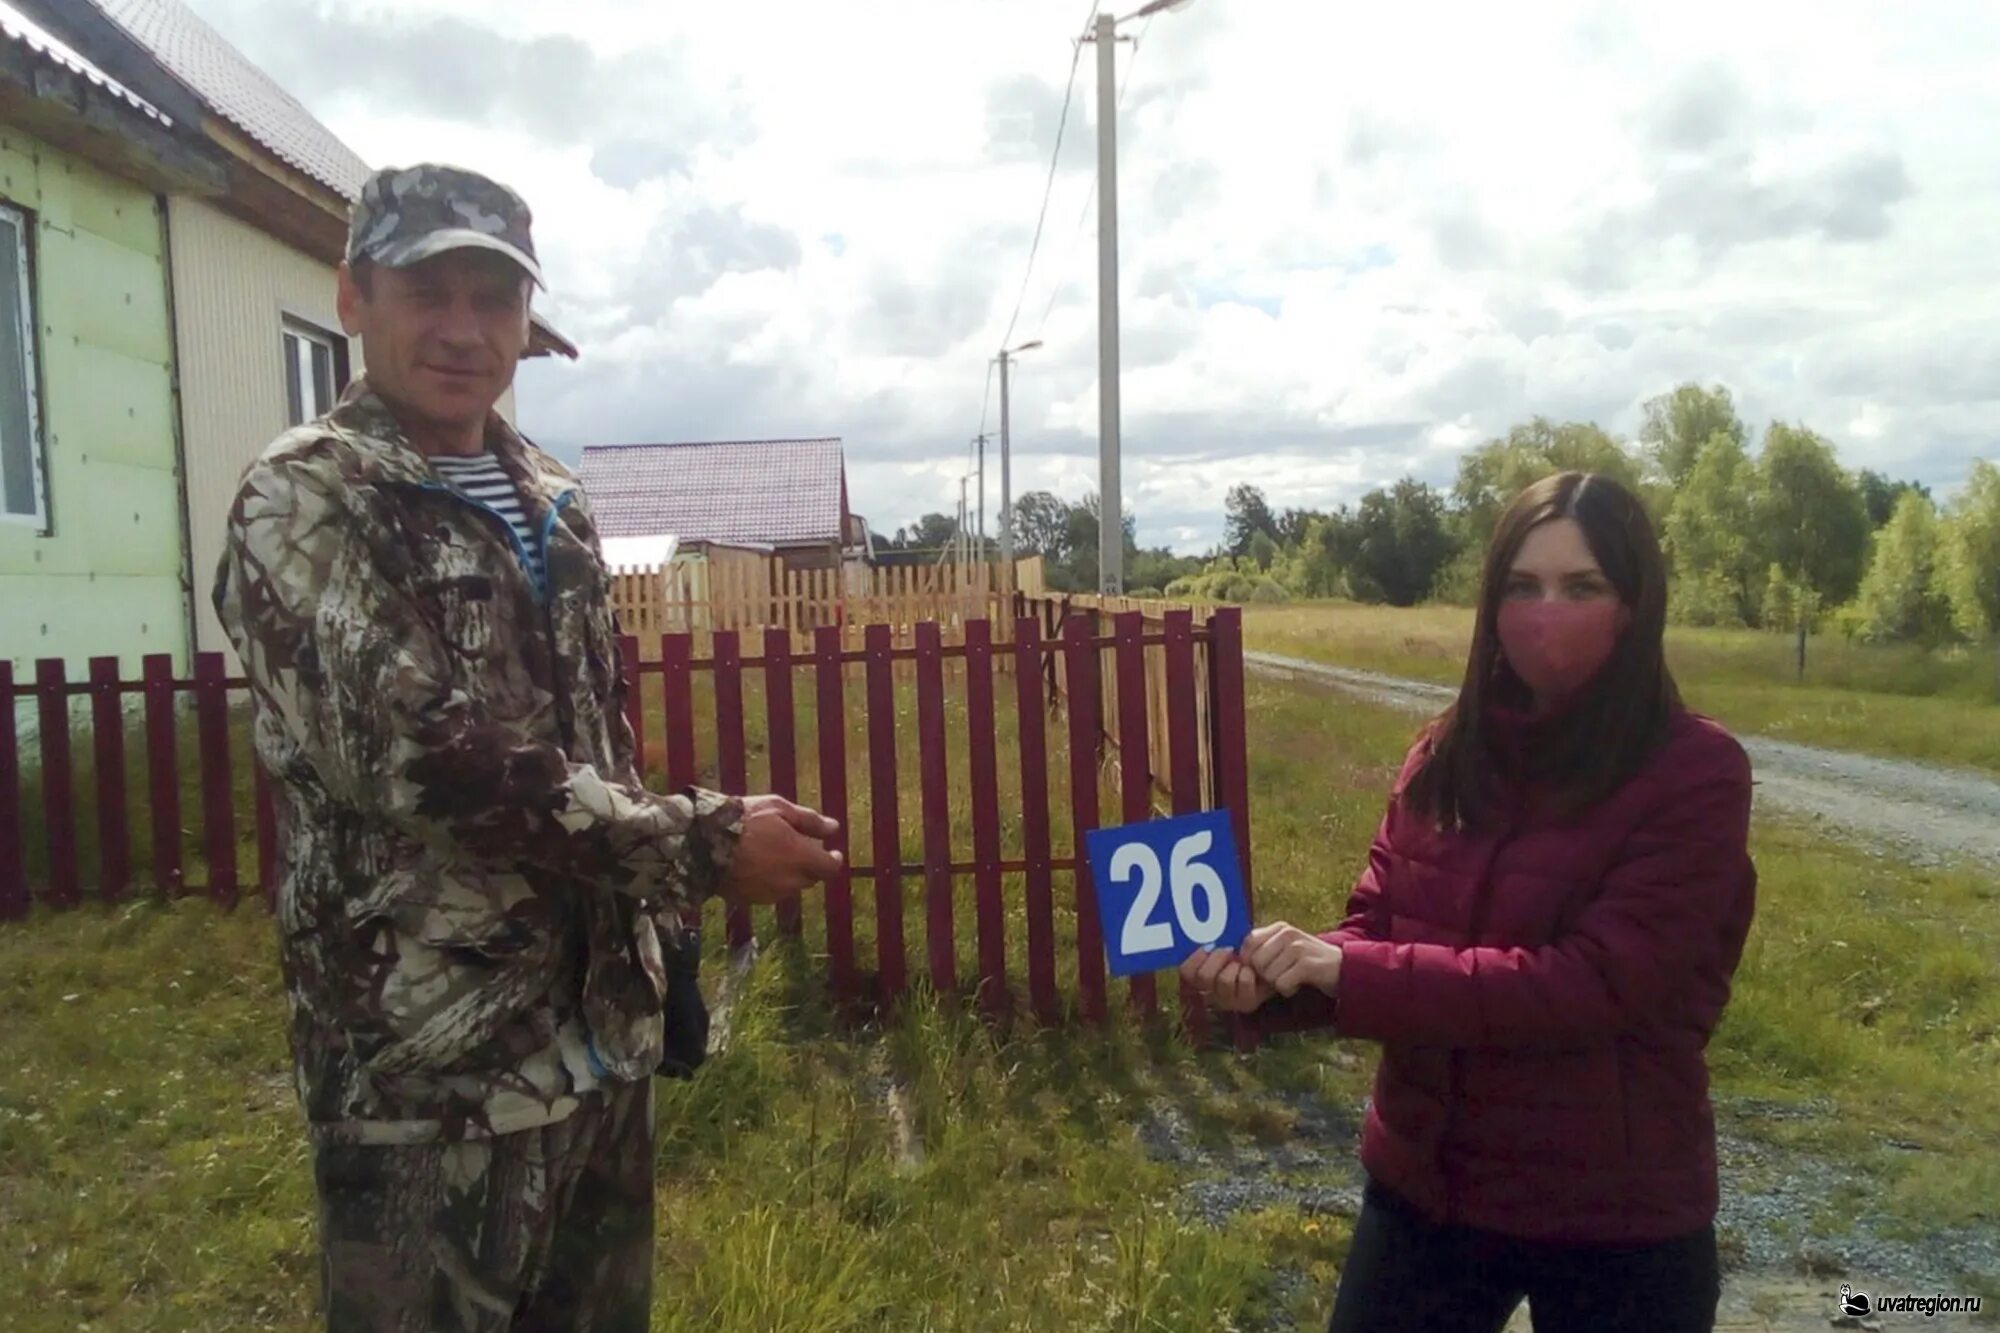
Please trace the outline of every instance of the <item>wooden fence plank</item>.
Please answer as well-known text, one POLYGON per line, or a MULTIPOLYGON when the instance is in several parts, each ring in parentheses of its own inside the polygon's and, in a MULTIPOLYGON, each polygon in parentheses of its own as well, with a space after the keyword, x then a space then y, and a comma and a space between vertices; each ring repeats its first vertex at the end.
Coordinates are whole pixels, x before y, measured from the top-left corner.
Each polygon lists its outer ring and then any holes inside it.
POLYGON ((49 877, 47 903, 58 908, 74 907, 80 899, 80 890, 70 726, 65 663, 60 659, 41 659, 36 664, 43 806, 49 877))
POLYGON ((21 797, 20 762, 13 662, 0 658, 0 920, 17 920, 29 914, 30 900, 26 877, 24 848, 25 824, 21 797))
MULTIPOLYGON (((771 791, 789 800, 797 800, 798 792, 793 678, 792 631, 786 628, 769 627, 765 630, 763 647, 767 735, 771 791)), ((776 907, 777 928, 787 937, 798 938, 802 933, 802 909, 799 899, 793 897, 776 907)))
POLYGON ((931 982, 941 997, 956 993, 956 981, 949 772, 946 742, 940 626, 933 620, 915 625, 917 714, 927 948, 931 982))
POLYGON ((1020 617, 1013 632, 1025 871, 1024 880, 1030 1005, 1040 1022, 1053 1026, 1060 1016, 1054 956, 1049 783, 1041 626, 1037 617, 1020 617))
POLYGON ((207 861, 210 897, 224 907, 234 908, 239 892, 235 852, 234 806, 229 747, 225 660, 221 653, 201 653, 196 656, 195 685, 200 782, 203 810, 204 856, 207 861))
POLYGON ((831 989, 843 1003, 856 998, 849 813, 846 755, 845 692, 842 632, 828 625, 815 631, 815 672, 819 750, 819 806, 821 813, 838 822, 839 829, 830 845, 844 857, 841 870, 826 887, 826 925, 831 989))
MULTIPOLYGON (((713 670, 719 788, 726 793, 739 796, 747 795, 746 756, 740 640, 738 631, 731 629, 716 633, 713 650, 713 670)), ((754 929, 750 908, 738 904, 727 909, 727 938, 731 948, 739 948, 751 942, 754 929)))
POLYGON ((987 620, 974 620, 965 626, 967 728, 979 971, 979 1003, 984 1012, 996 1016, 1006 1011, 1010 997, 1006 976, 1005 911, 1001 870, 1000 798, 998 786, 992 626, 987 620))
POLYGON ((172 658, 164 653, 145 656, 142 671, 147 739, 152 876, 156 893, 165 898, 176 898, 184 891, 184 880, 175 693, 172 658))
MULTIPOLYGON (((1203 808, 1199 749, 1196 742, 1198 722, 1192 612, 1185 609, 1172 609, 1166 613, 1162 676, 1166 689, 1165 720, 1171 807, 1175 815, 1193 813, 1203 808)), ((1199 993, 1182 981, 1179 987, 1183 1028, 1197 1044, 1207 1039, 1209 1029, 1205 1003, 1199 993)))
POLYGON ((119 659, 115 656, 98 656, 89 661, 99 853, 99 893, 104 903, 119 903, 127 894, 130 882, 131 853, 126 780, 125 724, 122 701, 119 659))
POLYGON ((1085 843, 1085 834, 1099 826, 1099 747, 1101 743, 1099 653, 1094 644, 1094 618, 1089 612, 1072 615, 1063 624, 1065 680, 1068 706, 1071 796, 1077 923, 1077 970, 1080 1013, 1087 1022, 1102 1022, 1106 1017, 1106 966, 1098 908, 1085 843))
MULTIPOLYGON (((1249 813, 1246 707, 1241 612, 1236 607, 1214 611, 1209 620, 1211 677, 1214 687, 1215 708, 1212 718, 1215 736, 1214 762, 1221 803, 1229 812, 1238 850, 1247 901, 1255 920, 1249 813)), ((1247 1049, 1255 1044, 1255 1032, 1247 1022, 1232 1022, 1237 1046, 1247 1049)))
MULTIPOLYGON (((1127 612, 1114 617, 1115 671, 1119 684, 1117 690, 1121 821, 1126 824, 1146 823, 1152 816, 1152 786, 1151 751, 1148 726, 1147 652, 1142 638, 1145 628, 1143 615, 1127 612)), ((1145 1016, 1158 1012, 1156 978, 1148 972, 1130 978, 1130 1001, 1134 1009, 1145 1016)))
POLYGON ((892 1006, 905 989, 906 975, 901 884, 901 854, 895 725, 895 688, 890 655, 892 635, 889 625, 875 624, 866 627, 865 642, 870 780, 870 800, 876 904, 879 998, 885 1008, 892 1006))

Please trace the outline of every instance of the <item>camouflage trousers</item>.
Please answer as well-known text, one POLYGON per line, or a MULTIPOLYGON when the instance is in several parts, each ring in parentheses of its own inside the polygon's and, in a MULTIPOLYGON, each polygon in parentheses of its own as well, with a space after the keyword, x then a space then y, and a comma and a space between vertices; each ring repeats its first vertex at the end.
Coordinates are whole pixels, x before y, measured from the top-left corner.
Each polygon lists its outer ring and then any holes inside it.
POLYGON ((329 1333, 528 1333, 541 1330, 573 1330, 577 1333, 644 1333, 648 1327, 653 1256, 653 1145, 651 1081, 612 1085, 559 1124, 496 1138, 406 1146, 319 1144, 314 1163, 320 1210, 323 1302, 329 1333))

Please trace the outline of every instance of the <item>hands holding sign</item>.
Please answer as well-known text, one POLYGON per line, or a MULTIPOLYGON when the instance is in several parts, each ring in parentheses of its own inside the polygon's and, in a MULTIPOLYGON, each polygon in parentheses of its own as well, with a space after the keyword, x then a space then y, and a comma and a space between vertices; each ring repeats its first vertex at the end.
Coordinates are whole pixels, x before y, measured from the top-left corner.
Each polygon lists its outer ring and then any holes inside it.
POLYGON ((1178 965, 1184 981, 1225 1011, 1247 1014, 1275 995, 1289 997, 1308 986, 1333 994, 1341 966, 1341 948, 1282 921, 1251 930, 1248 899, 1227 812, 1212 811, 1089 832, 1086 839, 1111 973, 1124 976, 1178 965))
POLYGON ((1289 924, 1278 922, 1251 930, 1238 948, 1231 950, 1204 950, 1189 957, 1180 967, 1180 977, 1217 1007, 1233 1013, 1250 1013, 1275 994, 1290 997, 1308 985, 1331 996, 1336 992, 1342 959, 1341 948, 1289 924))

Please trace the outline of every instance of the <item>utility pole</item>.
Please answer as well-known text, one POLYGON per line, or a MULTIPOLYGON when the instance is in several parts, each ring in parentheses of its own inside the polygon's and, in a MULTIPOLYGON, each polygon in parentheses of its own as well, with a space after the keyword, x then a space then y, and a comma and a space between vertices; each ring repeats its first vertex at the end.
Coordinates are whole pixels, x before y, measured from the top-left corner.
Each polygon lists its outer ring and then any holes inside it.
POLYGON ((1003 348, 998 355, 1000 387, 1001 502, 1000 525, 1000 550, 1003 567, 1011 573, 1015 559, 1012 524, 1010 393, 1010 367, 1013 357, 1022 352, 1039 348, 1042 344, 1040 338, 1009 349, 1003 348))
POLYGON ((985 557, 984 539, 985 533, 985 460, 986 444, 990 436, 984 432, 975 437, 977 446, 977 472, 978 482, 977 523, 976 530, 978 542, 977 558, 983 562, 985 557))
POLYGON ((1097 46, 1098 102, 1098 194, 1100 417, 1099 479, 1100 520, 1099 549, 1100 594, 1108 596, 1123 594, 1122 509, 1120 447, 1119 345, 1116 144, 1115 18, 1108 12, 1098 13, 1093 36, 1097 46))

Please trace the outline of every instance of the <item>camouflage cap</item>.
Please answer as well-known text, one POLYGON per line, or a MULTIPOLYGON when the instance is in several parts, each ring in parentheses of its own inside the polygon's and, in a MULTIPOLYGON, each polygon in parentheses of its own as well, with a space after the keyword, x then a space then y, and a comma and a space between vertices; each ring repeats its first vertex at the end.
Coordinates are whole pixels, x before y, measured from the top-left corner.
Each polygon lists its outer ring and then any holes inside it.
POLYGON ((481 248, 503 254, 517 262, 539 286, 544 286, 531 235, 532 214, 524 200, 511 189, 478 173, 447 165, 428 163, 405 168, 383 168, 369 177, 352 209, 347 260, 365 259, 390 268, 403 268, 452 249, 481 248))

